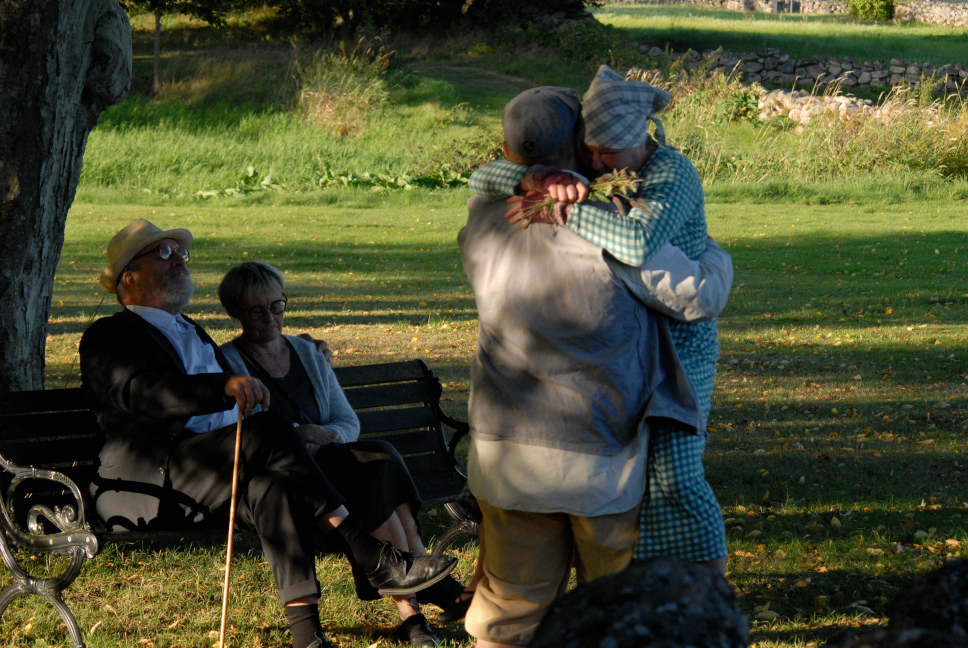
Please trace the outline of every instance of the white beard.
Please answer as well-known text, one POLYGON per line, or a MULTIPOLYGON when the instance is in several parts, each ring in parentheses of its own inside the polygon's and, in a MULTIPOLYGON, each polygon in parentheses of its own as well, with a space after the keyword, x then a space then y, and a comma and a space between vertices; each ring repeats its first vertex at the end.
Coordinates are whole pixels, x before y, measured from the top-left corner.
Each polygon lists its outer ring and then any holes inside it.
POLYGON ((165 306, 164 310, 175 313, 180 312, 190 301, 194 293, 194 287, 187 268, 174 266, 167 272, 165 284, 161 291, 161 296, 165 306))

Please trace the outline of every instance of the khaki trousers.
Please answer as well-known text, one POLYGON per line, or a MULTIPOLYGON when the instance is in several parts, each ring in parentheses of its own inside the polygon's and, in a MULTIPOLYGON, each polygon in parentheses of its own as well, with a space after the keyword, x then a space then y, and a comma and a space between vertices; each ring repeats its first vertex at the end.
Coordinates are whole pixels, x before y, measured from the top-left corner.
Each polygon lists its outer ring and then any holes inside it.
POLYGON ((499 509, 482 500, 478 500, 482 513, 481 543, 485 548, 483 566, 484 577, 479 583, 465 622, 468 633, 479 639, 502 643, 528 645, 544 615, 556 599, 565 593, 573 563, 580 583, 622 570, 629 564, 639 529, 639 506, 620 514, 586 517, 558 513, 546 514, 499 509))

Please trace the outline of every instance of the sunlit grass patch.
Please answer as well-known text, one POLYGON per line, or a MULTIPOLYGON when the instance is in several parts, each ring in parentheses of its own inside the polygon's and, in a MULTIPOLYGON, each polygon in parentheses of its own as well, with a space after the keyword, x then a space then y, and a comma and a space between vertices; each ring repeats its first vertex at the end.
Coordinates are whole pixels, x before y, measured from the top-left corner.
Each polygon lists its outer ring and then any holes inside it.
POLYGON ((962 61, 966 29, 916 23, 872 22, 858 20, 850 16, 745 12, 682 4, 611 4, 594 11, 596 18, 604 23, 620 28, 639 43, 679 52, 713 50, 719 47, 732 52, 755 51, 764 47, 778 48, 796 58, 818 55, 830 57, 851 57, 858 61, 899 58, 908 61, 931 61, 938 65, 962 61))

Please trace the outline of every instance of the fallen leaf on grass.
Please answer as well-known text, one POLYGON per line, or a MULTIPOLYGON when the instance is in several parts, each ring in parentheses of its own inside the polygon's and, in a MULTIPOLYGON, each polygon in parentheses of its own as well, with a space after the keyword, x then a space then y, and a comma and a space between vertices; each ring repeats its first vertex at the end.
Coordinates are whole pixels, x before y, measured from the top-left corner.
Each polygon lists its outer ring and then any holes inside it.
POLYGON ((836 531, 840 531, 842 524, 841 522, 836 516, 832 517, 832 518, 830 523, 832 528, 836 531))
POLYGON ((93 635, 98 628, 102 625, 103 621, 98 621, 90 628, 89 632, 89 636, 93 636, 93 635))
POLYGON ((755 615, 754 619, 762 621, 771 621, 777 619, 780 615, 774 611, 766 610, 755 615))

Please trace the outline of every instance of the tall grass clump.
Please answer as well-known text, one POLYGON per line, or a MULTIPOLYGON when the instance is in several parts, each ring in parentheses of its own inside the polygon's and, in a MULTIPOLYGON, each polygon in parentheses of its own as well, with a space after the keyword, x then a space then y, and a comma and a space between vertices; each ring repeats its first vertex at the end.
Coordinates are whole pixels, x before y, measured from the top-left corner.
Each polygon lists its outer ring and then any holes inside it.
POLYGON ((849 0, 848 7, 850 14, 863 20, 891 20, 894 16, 894 4, 893 0, 849 0))
MULTIPOLYGON (((758 99, 766 92, 761 88, 745 86, 734 77, 701 68, 690 74, 674 63, 667 71, 631 69, 627 77, 651 82, 670 91, 673 99, 664 116, 669 143, 680 148, 693 161, 705 182, 748 183, 780 178, 822 182, 883 175, 911 174, 949 180, 968 178, 968 101, 954 95, 943 99, 932 96, 930 78, 918 88, 899 85, 883 96, 877 105, 865 110, 822 112, 803 125, 781 116, 760 119, 758 99)), ((813 96, 821 100, 839 93, 839 88, 829 86, 825 91, 814 90, 813 96)))
POLYGON ((311 124, 329 129, 335 134, 345 136, 356 134, 366 128, 368 118, 386 104, 390 94, 386 78, 393 53, 362 39, 350 50, 341 42, 338 48, 326 48, 315 51, 308 61, 302 61, 299 53, 294 59, 294 74, 299 85, 299 108, 307 121, 311 124))

